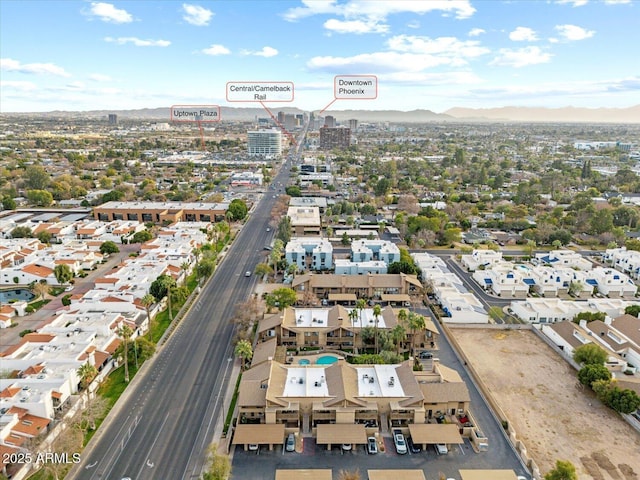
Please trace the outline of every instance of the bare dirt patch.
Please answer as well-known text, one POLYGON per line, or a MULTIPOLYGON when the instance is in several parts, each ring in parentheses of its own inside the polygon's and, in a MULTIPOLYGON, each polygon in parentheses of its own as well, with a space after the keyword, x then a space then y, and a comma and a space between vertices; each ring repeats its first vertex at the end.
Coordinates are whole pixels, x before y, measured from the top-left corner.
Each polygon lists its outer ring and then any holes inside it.
POLYGON ((637 480, 636 471, 640 470, 640 435, 614 412, 601 404, 590 390, 582 388, 577 381, 576 372, 557 354, 533 333, 527 330, 452 329, 453 334, 493 397, 500 406, 543 475, 554 467, 556 460, 569 460, 575 465, 580 479, 616 479, 637 480))

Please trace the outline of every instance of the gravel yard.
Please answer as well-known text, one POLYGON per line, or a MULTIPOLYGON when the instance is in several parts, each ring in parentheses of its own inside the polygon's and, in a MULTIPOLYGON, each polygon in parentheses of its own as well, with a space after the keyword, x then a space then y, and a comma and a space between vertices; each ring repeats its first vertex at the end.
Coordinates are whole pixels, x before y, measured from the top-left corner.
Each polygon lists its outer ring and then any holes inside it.
POLYGON ((579 479, 636 480, 640 479, 640 435, 613 411, 601 405, 591 391, 582 388, 577 381, 576 372, 557 354, 533 333, 526 330, 458 329, 451 330, 472 364, 526 446, 529 455, 535 460, 543 475, 553 467, 557 459, 570 461, 577 467, 579 479))

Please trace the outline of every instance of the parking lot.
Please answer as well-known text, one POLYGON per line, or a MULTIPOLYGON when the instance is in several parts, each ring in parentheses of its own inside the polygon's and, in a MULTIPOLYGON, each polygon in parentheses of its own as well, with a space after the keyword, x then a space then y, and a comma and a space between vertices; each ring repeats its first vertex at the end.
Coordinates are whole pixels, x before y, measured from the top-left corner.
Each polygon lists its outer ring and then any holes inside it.
POLYGON ((362 474, 366 474, 366 469, 422 469, 428 479, 437 478, 440 472, 451 478, 459 478, 458 469, 513 468, 508 465, 503 465, 489 453, 475 453, 468 441, 461 445, 451 445, 448 455, 438 455, 432 445, 420 453, 413 453, 409 451, 404 455, 399 455, 396 451, 392 437, 389 435, 382 438, 384 445, 384 452, 380 451, 375 455, 367 454, 366 445, 355 446, 349 451, 344 451, 340 445, 334 445, 330 451, 323 445, 317 445, 313 437, 304 437, 302 453, 286 452, 280 444, 271 451, 263 445, 256 451, 245 451, 241 448, 236 448, 233 457, 233 478, 252 480, 273 480, 275 469, 314 468, 331 468, 336 479, 340 470, 350 470, 359 469, 362 474))

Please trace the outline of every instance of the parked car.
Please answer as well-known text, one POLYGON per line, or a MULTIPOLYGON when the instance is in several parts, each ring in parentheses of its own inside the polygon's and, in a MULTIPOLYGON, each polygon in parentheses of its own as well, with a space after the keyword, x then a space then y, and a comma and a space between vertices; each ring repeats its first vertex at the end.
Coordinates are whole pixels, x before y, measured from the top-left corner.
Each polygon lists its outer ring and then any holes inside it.
POLYGON ((344 443, 341 447, 343 451, 351 451, 352 449, 352 444, 348 444, 344 443))
POLYGON ((372 436, 373 437, 368 437, 367 442, 367 450, 369 454, 377 454, 378 450, 376 438, 372 436))
POLYGON ((411 436, 407 436, 406 439, 408 447, 411 453, 419 453, 423 450, 422 449, 421 445, 417 444, 414 444, 413 440, 412 440, 411 436))
POLYGON ((248 447, 249 451, 257 451, 259 447, 259 445, 257 444, 249 444, 248 447))
POLYGON ((295 437, 293 433, 290 433, 287 438, 285 446, 285 450, 288 452, 292 452, 295 451, 295 437))
POLYGON ((393 430, 393 438, 395 447, 398 454, 406 454, 408 450, 407 451, 407 447, 404 436, 401 432, 400 430, 393 430))
POLYGON ((447 444, 436 444, 435 447, 436 452, 440 455, 444 455, 448 454, 448 449, 446 445, 447 444))
POLYGON ((420 359, 432 359, 433 357, 433 353, 425 351, 421 351, 418 355, 420 359))

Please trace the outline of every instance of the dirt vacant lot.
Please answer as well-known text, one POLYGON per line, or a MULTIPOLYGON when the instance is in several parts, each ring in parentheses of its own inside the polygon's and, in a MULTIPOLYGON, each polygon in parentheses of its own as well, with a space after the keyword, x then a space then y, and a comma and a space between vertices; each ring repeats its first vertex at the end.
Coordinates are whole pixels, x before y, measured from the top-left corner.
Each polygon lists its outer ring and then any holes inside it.
POLYGON ((577 467, 579 479, 612 480, 640 480, 640 435, 611 410, 601 405, 591 392, 579 387, 575 372, 567 363, 532 332, 527 330, 452 329, 453 334, 516 431, 518 437, 526 445, 528 453, 536 462, 543 476, 553 467, 557 459, 569 460, 577 467))

